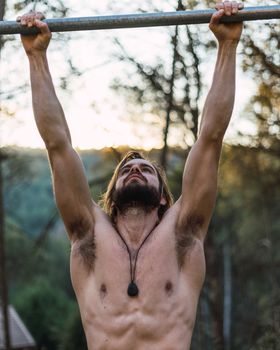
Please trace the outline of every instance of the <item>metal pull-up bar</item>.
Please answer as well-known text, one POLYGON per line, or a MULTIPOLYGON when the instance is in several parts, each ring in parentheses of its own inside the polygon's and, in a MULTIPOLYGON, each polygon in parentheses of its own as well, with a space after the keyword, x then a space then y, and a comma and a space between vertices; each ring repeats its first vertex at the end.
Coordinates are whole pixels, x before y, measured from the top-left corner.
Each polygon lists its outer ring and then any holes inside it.
MULTIPOLYGON (((215 10, 195 10, 191 11, 162 12, 154 13, 130 14, 104 16, 84 17, 71 18, 49 19, 44 20, 48 25, 52 32, 78 31, 87 30, 117 29, 124 28, 152 27, 159 26, 181 25, 194 24, 209 23, 211 17, 215 10)), ((275 19, 280 18, 280 4, 273 6, 267 6, 251 7, 245 8, 238 13, 232 16, 224 16, 221 22, 234 22, 260 20, 275 19)), ((0 34, 33 34, 38 33, 37 28, 32 28, 24 27, 15 21, 0 21, 0 34)))

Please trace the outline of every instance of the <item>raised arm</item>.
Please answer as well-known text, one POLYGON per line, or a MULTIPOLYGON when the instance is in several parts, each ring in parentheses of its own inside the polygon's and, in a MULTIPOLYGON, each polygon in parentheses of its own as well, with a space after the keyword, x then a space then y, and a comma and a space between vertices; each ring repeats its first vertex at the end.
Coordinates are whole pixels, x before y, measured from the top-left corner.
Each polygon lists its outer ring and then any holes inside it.
POLYGON ((70 237, 71 241, 81 238, 86 234, 92 232, 94 223, 93 216, 93 203, 81 160, 78 155, 72 147, 70 134, 62 108, 57 98, 48 66, 46 51, 51 38, 51 33, 47 25, 40 20, 45 17, 40 13, 31 12, 18 18, 22 25, 35 26, 39 28, 41 33, 34 36, 22 36, 22 42, 28 58, 30 66, 30 74, 32 93, 33 109, 37 126, 48 152, 50 164, 52 172, 54 191, 57 205, 70 237))
POLYGON ((236 51, 243 27, 242 23, 228 24, 224 24, 220 23, 220 18, 225 15, 233 15, 244 6, 240 3, 225 1, 227 2, 217 4, 217 12, 213 15, 209 26, 216 37, 218 41, 218 53, 212 85, 208 94, 202 114, 199 136, 188 157, 183 174, 182 195, 178 202, 179 208, 179 218, 177 228, 177 234, 188 232, 195 234, 198 238, 203 240, 207 232, 214 206, 216 197, 218 168, 222 145, 224 135, 229 124, 234 104, 235 88, 236 51))

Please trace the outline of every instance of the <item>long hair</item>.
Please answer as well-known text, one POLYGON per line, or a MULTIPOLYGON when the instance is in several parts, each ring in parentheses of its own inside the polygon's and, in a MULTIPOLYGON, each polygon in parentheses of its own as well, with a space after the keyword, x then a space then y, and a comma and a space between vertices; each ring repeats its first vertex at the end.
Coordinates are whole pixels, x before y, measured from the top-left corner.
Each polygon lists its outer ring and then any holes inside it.
POLYGON ((120 170, 125 164, 131 160, 136 159, 142 159, 150 162, 154 166, 157 173, 158 178, 159 182, 159 190, 162 194, 166 200, 166 204, 160 206, 157 212, 160 220, 169 207, 170 208, 173 203, 173 197, 169 189, 167 182, 166 176, 164 172, 156 163, 151 161, 141 153, 136 151, 129 151, 122 159, 117 166, 110 181, 106 192, 104 193, 100 202, 104 210, 110 217, 113 223, 116 220, 117 210, 114 204, 113 197, 114 192, 116 183, 119 175, 120 170))

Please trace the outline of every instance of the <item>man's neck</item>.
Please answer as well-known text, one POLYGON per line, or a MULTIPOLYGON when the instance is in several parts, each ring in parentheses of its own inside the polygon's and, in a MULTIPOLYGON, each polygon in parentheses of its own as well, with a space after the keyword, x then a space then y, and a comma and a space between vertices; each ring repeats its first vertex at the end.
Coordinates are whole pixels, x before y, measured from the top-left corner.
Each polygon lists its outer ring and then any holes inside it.
POLYGON ((126 242, 130 249, 137 250, 144 239, 154 228, 158 223, 158 208, 156 208, 147 212, 143 208, 133 207, 132 208, 128 208, 122 213, 117 213, 116 227, 119 232, 123 238, 126 242))

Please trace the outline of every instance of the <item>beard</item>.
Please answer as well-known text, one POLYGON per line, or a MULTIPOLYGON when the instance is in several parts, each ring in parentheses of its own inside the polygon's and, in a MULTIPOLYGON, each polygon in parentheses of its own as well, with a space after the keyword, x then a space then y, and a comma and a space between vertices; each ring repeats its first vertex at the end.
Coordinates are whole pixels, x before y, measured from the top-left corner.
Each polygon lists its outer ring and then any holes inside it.
POLYGON ((127 209, 135 207, 144 209, 147 213, 151 210, 160 206, 160 201, 161 197, 158 189, 152 186, 148 185, 144 185, 136 183, 133 183, 114 191, 113 200, 117 209, 121 212, 123 212, 127 209))

